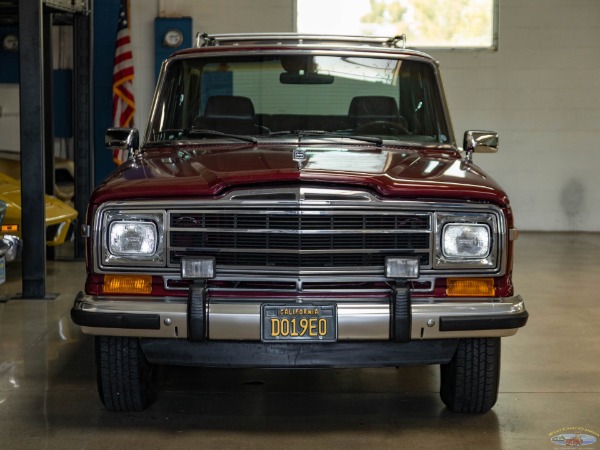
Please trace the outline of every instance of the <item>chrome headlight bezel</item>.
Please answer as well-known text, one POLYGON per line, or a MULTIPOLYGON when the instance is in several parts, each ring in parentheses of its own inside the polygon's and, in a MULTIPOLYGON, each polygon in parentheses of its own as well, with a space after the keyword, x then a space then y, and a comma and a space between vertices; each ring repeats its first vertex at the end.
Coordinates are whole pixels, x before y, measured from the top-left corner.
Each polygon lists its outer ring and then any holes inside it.
POLYGON ((128 267, 126 266, 138 267, 142 265, 146 267, 165 267, 166 263, 165 242, 164 211, 150 211, 120 210, 106 210, 102 212, 99 230, 100 264, 104 267, 128 267), (135 224, 133 223, 146 224, 155 229, 155 237, 154 252, 147 254, 122 252, 116 251, 111 247, 110 239, 112 227, 116 224, 135 224))
POLYGON ((435 221, 436 235, 435 255, 433 267, 436 269, 485 269, 489 270, 500 269, 501 257, 501 230, 499 222, 499 218, 496 214, 484 212, 478 213, 443 213, 437 212, 435 221), (480 230, 487 230, 489 238, 487 249, 476 256, 449 255, 445 250, 445 246, 446 232, 454 227, 459 227, 461 226, 468 228, 474 227, 480 230))

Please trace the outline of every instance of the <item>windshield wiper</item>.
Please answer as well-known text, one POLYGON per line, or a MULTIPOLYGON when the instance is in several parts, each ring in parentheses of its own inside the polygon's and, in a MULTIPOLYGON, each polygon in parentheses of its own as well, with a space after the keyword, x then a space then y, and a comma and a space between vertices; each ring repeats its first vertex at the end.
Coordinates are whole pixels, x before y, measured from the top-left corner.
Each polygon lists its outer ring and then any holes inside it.
POLYGON ((237 139, 243 141, 252 143, 257 144, 258 142, 256 138, 252 136, 234 134, 226 133, 214 130, 202 129, 197 129, 191 128, 187 134, 190 136, 220 137, 226 138, 237 139))
POLYGON ((346 138, 376 144, 379 148, 383 143, 383 139, 379 137, 359 136, 351 135, 339 132, 333 132, 322 130, 291 130, 287 131, 283 131, 273 132, 269 134, 269 136, 286 135, 297 135, 300 143, 303 136, 314 136, 333 137, 346 138))
POLYGON ((151 142, 158 143, 164 141, 170 141, 180 139, 188 130, 181 128, 174 128, 172 129, 163 129, 153 134, 154 141, 151 142))

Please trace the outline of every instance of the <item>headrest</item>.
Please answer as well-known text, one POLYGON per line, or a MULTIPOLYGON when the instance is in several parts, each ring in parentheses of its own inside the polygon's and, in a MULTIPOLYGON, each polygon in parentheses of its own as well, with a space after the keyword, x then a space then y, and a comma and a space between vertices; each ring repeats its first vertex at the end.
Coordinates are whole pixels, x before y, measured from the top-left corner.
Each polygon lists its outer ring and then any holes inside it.
POLYGON ((216 95, 208 98, 204 113, 204 118, 220 118, 243 119, 247 119, 254 120, 255 116, 254 106, 249 98, 240 96, 216 95))
POLYGON ((396 100, 392 97, 382 96, 357 96, 352 99, 349 108, 349 116, 372 116, 395 117, 399 115, 399 112, 396 100))

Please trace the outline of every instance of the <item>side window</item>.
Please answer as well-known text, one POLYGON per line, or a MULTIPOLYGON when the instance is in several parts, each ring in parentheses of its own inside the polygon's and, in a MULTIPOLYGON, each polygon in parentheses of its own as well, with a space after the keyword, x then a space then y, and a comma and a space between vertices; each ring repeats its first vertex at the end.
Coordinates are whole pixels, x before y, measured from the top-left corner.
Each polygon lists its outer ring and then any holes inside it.
POLYGON ((183 100, 183 78, 180 64, 175 64, 168 69, 169 71, 165 83, 162 88, 158 102, 160 107, 154 114, 150 141, 167 139, 159 130, 163 130, 181 128, 179 109, 180 111, 180 104, 183 100))
POLYGON ((407 121, 409 130, 414 134, 426 136, 437 136, 439 132, 438 120, 437 119, 441 114, 441 110, 438 99, 439 96, 434 92, 435 86, 434 78, 430 67, 423 64, 420 64, 409 61, 405 61, 402 65, 399 75, 400 79, 400 115, 407 121))
POLYGON ((180 131, 190 128, 200 109, 200 93, 201 69, 184 62, 178 62, 171 65, 166 75, 166 81, 162 88, 161 95, 158 101, 158 107, 154 114, 150 140, 166 140, 178 138, 184 132, 180 131))

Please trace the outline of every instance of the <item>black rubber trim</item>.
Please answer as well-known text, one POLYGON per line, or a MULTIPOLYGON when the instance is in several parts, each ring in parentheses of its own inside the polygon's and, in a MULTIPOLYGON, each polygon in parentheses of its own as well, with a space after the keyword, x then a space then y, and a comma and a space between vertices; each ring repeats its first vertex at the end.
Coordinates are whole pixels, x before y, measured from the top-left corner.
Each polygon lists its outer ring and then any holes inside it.
POLYGON ((530 313, 526 311, 509 316, 479 315, 455 317, 440 317, 440 323, 439 327, 440 331, 467 331, 490 330, 513 329, 523 327, 527 322, 530 313))
POLYGON ((204 341, 206 337, 207 325, 207 318, 206 314, 207 308, 206 301, 207 303, 206 280, 194 280, 188 292, 187 318, 188 324, 188 338, 190 341, 199 342, 204 341))
POLYGON ((246 367, 259 368, 333 368, 390 367, 410 365, 445 364, 451 360, 456 351, 460 339, 425 340, 411 341, 407 343, 399 343, 387 341, 340 342, 332 343, 275 343, 220 341, 191 342, 184 339, 166 339, 142 338, 140 342, 144 353, 149 362, 159 364, 185 365, 189 366, 242 368, 246 367))
POLYGON ((396 342, 409 342, 411 339, 411 301, 409 289, 399 287, 393 290, 392 325, 391 329, 392 331, 392 340, 396 342))
POLYGON ((140 314, 118 313, 111 313, 89 312, 74 308, 71 309, 71 317, 74 323, 80 326, 106 328, 136 329, 143 330, 160 330, 160 315, 156 314, 140 314))

